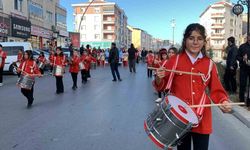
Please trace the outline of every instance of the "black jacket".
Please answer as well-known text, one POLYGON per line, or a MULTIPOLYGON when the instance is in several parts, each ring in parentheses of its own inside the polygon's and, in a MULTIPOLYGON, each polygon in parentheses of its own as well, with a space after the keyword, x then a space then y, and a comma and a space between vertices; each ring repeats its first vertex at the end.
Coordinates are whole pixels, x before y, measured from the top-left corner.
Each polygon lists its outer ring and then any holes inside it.
POLYGON ((116 48, 112 48, 109 53, 109 55, 108 62, 111 63, 119 63, 119 50, 115 47, 116 48))
POLYGON ((241 45, 240 44, 239 50, 237 55, 237 59, 239 62, 240 67, 243 68, 248 68, 249 70, 250 67, 246 65, 247 64, 243 61, 243 57, 246 53, 248 57, 248 60, 250 60, 250 44, 248 44, 247 42, 245 43, 241 45))
POLYGON ((238 49, 236 45, 234 44, 232 45, 227 47, 227 51, 228 53, 227 57, 226 64, 227 69, 230 69, 230 67, 234 67, 234 69, 237 69, 238 65, 237 66, 237 61, 236 56, 237 58, 238 49))
POLYGON ((136 53, 137 50, 134 48, 129 48, 128 51, 128 59, 131 60, 135 59, 136 53))

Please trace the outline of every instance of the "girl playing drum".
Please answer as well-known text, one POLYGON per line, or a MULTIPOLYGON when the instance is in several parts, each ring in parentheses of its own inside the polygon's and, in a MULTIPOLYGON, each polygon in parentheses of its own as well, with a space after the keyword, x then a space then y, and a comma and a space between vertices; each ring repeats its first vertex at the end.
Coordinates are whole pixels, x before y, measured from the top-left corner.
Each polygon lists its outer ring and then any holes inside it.
MULTIPOLYGON (((177 60, 177 56, 172 56, 169 60, 164 67, 157 69, 156 75, 156 80, 154 81, 154 85, 157 90, 162 91, 166 90, 166 86, 169 80, 172 80, 170 85, 170 89, 171 93, 189 105, 209 104, 211 103, 205 91, 207 87, 210 91, 210 96, 213 102, 217 104, 225 104, 220 107, 223 112, 231 112, 231 106, 228 101, 228 96, 221 84, 217 72, 216 65, 210 61, 210 58, 206 56, 206 52, 205 47, 206 41, 205 28, 201 25, 197 23, 189 25, 185 30, 183 39, 182 46, 177 63, 176 70, 194 73, 201 73, 205 75, 203 77, 190 74, 175 73, 172 79, 170 77, 173 72, 168 72, 163 69, 172 69, 177 60)), ((197 108, 196 111, 198 115, 202 112, 199 117, 200 121, 197 127, 193 127, 191 131, 183 138, 181 144, 177 146, 178 150, 191 150, 191 141, 193 141, 193 146, 194 150, 207 150, 209 142, 209 136, 212 132, 212 116, 210 107, 197 108), (197 110, 201 110, 198 112, 197 110)))
POLYGON ((77 87, 77 77, 79 70, 80 56, 79 58, 78 51, 76 49, 73 51, 73 55, 70 61, 69 62, 70 67, 69 68, 69 72, 70 72, 72 77, 73 83, 72 89, 75 90, 77 87))
POLYGON ((33 59, 32 51, 30 50, 26 50, 24 54, 24 59, 21 63, 18 69, 17 68, 17 72, 21 73, 21 77, 18 83, 18 84, 21 88, 21 93, 26 97, 28 101, 27 106, 27 108, 30 108, 32 106, 34 99, 33 95, 34 89, 34 79, 36 76, 40 77, 41 75, 41 74, 36 63, 33 59), (21 80, 23 81, 20 81, 21 80))

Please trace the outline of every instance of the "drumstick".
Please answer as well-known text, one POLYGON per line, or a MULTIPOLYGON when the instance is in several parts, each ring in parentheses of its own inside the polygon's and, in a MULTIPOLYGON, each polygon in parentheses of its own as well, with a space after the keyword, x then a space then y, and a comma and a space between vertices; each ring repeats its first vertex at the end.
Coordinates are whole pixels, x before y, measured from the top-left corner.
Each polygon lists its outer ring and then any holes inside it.
POLYGON ((230 105, 245 105, 245 103, 243 102, 238 102, 240 103, 235 103, 221 104, 211 104, 197 105, 191 105, 188 107, 192 108, 203 107, 212 107, 217 106, 230 105))
MULTIPOLYGON (((163 70, 169 72, 173 72, 183 74, 194 75, 201 76, 205 76, 201 73, 195 73, 182 71, 176 70, 172 70, 163 68, 163 70)), ((160 68, 151 67, 148 67, 148 69, 156 70, 160 68)))

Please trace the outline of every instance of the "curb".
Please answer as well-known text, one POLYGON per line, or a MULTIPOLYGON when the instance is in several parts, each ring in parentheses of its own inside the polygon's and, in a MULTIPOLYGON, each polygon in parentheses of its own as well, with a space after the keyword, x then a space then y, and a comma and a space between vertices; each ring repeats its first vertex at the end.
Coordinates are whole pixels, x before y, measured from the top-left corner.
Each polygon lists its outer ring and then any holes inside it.
POLYGON ((249 120, 241 113, 239 113, 241 112, 237 110, 240 109, 244 109, 242 108, 239 108, 231 110, 233 111, 232 114, 234 116, 249 128, 250 128, 250 120, 249 120))

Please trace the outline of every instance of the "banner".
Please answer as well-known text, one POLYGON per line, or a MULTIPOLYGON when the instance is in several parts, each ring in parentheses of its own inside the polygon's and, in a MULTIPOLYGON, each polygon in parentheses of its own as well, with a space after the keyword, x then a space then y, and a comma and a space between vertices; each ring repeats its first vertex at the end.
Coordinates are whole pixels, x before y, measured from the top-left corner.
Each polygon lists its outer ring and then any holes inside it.
POLYGON ((27 20, 20 19, 18 18, 13 17, 11 18, 12 20, 12 36, 22 38, 26 38, 24 39, 30 38, 31 32, 31 22, 27 20))

